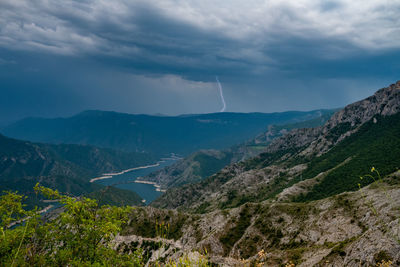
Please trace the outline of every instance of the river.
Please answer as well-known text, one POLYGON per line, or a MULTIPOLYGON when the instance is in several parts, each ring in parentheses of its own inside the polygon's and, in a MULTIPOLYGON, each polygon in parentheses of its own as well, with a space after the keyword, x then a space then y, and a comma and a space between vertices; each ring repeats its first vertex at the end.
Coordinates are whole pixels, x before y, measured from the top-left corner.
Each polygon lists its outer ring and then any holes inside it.
POLYGON ((180 158, 174 157, 163 159, 156 164, 152 164, 152 165, 134 168, 120 172, 116 174, 112 173, 108 174, 104 174, 100 177, 94 178, 90 181, 100 184, 105 185, 112 185, 118 188, 132 191, 136 192, 139 196, 145 200, 144 204, 148 205, 162 194, 164 192, 157 191, 157 187, 153 184, 139 183, 133 182, 135 181, 155 171, 163 168, 167 166, 171 165, 176 162, 180 158))

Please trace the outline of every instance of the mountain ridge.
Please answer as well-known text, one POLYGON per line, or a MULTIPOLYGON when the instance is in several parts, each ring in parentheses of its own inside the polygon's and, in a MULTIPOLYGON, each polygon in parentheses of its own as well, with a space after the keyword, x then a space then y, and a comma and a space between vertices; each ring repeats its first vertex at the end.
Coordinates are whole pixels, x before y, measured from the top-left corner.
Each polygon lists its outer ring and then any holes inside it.
POLYGON ((169 116, 134 115, 124 113, 97 111, 87 111, 68 118, 57 118, 53 119, 33 118, 22 120, 2 129, 3 134, 7 136, 36 142, 78 144, 85 144, 127 151, 146 152, 159 156, 164 156, 172 153, 176 153, 185 155, 201 149, 219 149, 226 148, 249 139, 264 131, 269 124, 296 122, 314 118, 319 116, 321 110, 306 112, 296 112, 296 111, 277 113, 217 113, 186 116, 169 116), (235 135, 226 136, 226 132, 235 132, 235 135))
MULTIPOLYGON (((324 126, 315 128, 296 130, 289 132, 287 136, 274 140, 268 149, 268 152, 272 152, 290 147, 297 147, 306 145, 310 140, 315 141, 314 145, 307 151, 318 150, 324 153, 328 148, 328 146, 334 145, 323 136, 340 124, 350 123, 349 127, 355 129, 356 126, 360 126, 367 121, 371 119, 375 115, 380 114, 385 116, 392 115, 400 111, 400 105, 399 101, 400 95, 400 81, 397 82, 387 87, 380 89, 373 95, 364 99, 348 105, 333 115, 324 126), (324 143, 324 147, 316 147, 316 143, 324 143), (322 135, 319 140, 312 140, 317 136, 322 135), (304 140, 300 137, 306 136, 311 139, 304 140), (290 142, 290 140, 294 140, 301 141, 298 143, 290 142)), ((336 139, 336 143, 340 142, 344 138, 355 131, 346 131, 346 135, 342 135, 336 139)))

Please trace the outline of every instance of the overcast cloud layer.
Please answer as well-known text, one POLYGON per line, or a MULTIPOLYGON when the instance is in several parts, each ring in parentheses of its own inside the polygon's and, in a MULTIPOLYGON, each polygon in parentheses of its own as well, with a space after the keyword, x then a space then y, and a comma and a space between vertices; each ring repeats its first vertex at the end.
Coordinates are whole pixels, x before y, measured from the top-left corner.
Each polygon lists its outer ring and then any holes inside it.
POLYGON ((338 107, 367 96, 376 90, 400 79, 400 0, 355 0, 351 1, 307 0, 245 0, 198 1, 168 0, 97 0, 52 0, 0 0, 0 89, 3 96, 0 100, 0 121, 8 121, 27 116, 65 116, 87 109, 104 109, 135 113, 162 113, 169 114, 215 112, 222 108, 214 76, 219 75, 224 91, 228 111, 260 111, 265 112, 338 107))

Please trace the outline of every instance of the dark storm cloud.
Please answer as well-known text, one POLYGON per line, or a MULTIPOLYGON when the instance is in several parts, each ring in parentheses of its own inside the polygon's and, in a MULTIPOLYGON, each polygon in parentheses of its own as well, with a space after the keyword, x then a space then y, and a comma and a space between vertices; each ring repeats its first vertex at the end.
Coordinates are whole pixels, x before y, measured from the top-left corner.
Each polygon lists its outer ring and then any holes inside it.
POLYGON ((63 115, 90 108, 109 109, 128 112, 162 113, 209 112, 220 110, 214 75, 220 76, 230 111, 269 111, 291 109, 305 109, 339 106, 366 96, 374 90, 398 79, 400 38, 399 0, 383 3, 377 0, 351 1, 294 0, 286 1, 269 0, 227 1, 153 0, 117 1, 87 0, 83 1, 65 0, 46 1, 2 0, 0 4, 0 65, 1 89, 7 100, 3 100, 0 117, 19 117, 29 115, 63 115), (164 101, 160 101, 153 96, 162 97, 164 101), (28 98, 34 102, 29 106, 28 98))
MULTIPOLYGON (((88 55, 126 61, 125 65, 143 71, 181 74, 185 71, 192 78, 198 74, 221 72, 232 73, 257 73, 270 68, 279 69, 283 60, 280 55, 298 53, 305 57, 310 56, 322 59, 331 54, 339 58, 346 56, 352 51, 360 48, 365 51, 396 45, 389 40, 376 43, 361 29, 357 41, 352 37, 353 25, 340 25, 337 16, 332 16, 332 22, 320 25, 315 24, 315 19, 328 20, 323 13, 340 8, 339 2, 320 2, 322 11, 318 12, 318 4, 313 10, 318 13, 304 16, 294 5, 273 5, 259 10, 266 12, 264 17, 251 17, 255 11, 250 9, 247 16, 239 12, 241 7, 234 1, 229 5, 213 7, 212 3, 198 6, 193 3, 193 15, 188 14, 191 9, 185 6, 182 12, 174 10, 173 6, 161 6, 165 2, 175 4, 177 10, 182 3, 171 1, 114 1, 110 2, 96 1, 25 1, 9 2, 5 1, 2 5, 2 22, 0 43, 7 48, 46 52, 69 55, 88 55), (336 30, 336 24, 344 28, 344 32, 328 36, 323 30, 336 30), (232 13, 224 14, 223 7, 232 13), (210 24, 214 19, 217 25, 210 24)), ((371 26, 367 26, 368 30, 376 30, 371 26)), ((263 1, 254 1, 255 5, 263 1)))

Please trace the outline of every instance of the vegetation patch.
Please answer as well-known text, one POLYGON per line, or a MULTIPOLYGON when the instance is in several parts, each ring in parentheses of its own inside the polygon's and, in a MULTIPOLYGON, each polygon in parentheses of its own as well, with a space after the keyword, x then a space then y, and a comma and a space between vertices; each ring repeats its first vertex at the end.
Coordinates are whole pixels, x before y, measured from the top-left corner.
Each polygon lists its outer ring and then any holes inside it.
POLYGON ((240 250, 240 258, 242 258, 246 259, 253 256, 259 251, 258 249, 258 245, 262 240, 262 238, 258 235, 254 235, 250 236, 246 236, 246 238, 243 238, 237 245, 240 250))
POLYGON ((383 177, 399 169, 400 165, 400 114, 395 115, 386 117, 380 116, 375 116, 376 123, 372 120, 366 123, 355 133, 345 139, 325 154, 312 160, 302 175, 302 179, 312 178, 316 176, 320 173, 329 170, 342 163, 349 158, 351 159, 337 168, 329 172, 320 183, 316 185, 305 195, 296 199, 301 202, 320 199, 347 191, 353 191, 358 190, 358 182, 362 186, 366 186, 374 181, 370 179, 359 180, 360 174, 368 173, 372 166, 378 169, 383 177), (370 166, 365 166, 366 161, 372 165, 370 166))
POLYGON ((267 219, 264 217, 258 217, 255 221, 255 226, 267 239, 270 243, 269 246, 272 247, 279 247, 280 241, 283 236, 282 230, 279 228, 273 226, 272 222, 267 219))
POLYGON ((164 238, 178 240, 182 235, 182 228, 189 216, 178 212, 174 213, 170 211, 166 212, 167 211, 160 210, 151 214, 144 208, 136 208, 130 216, 130 221, 128 225, 122 229, 121 235, 136 235, 149 238, 154 238, 160 235, 160 225, 164 225, 166 229, 162 229, 164 238))
POLYGON ((272 153, 262 153, 258 156, 247 160, 238 164, 244 168, 245 172, 246 171, 254 169, 260 169, 264 168, 268 166, 272 163, 275 162, 279 162, 280 159, 284 156, 289 154, 290 155, 294 155, 302 148, 292 148, 290 149, 284 150, 280 150, 276 152, 272 153))
POLYGON ((233 154, 228 153, 224 153, 221 159, 217 158, 214 156, 209 155, 202 153, 198 153, 194 158, 193 160, 199 162, 200 166, 194 173, 194 175, 197 175, 201 177, 207 177, 214 174, 220 170, 224 167, 231 163, 232 155, 233 154))
POLYGON ((384 261, 386 262, 391 261, 393 260, 386 251, 380 251, 374 255, 374 259, 376 263, 380 263, 380 262, 384 261))
POLYGON ((348 239, 347 239, 343 241, 336 243, 335 245, 331 244, 333 247, 330 253, 327 257, 332 256, 336 256, 345 257, 346 255, 345 248, 359 237, 353 237, 348 239))
POLYGON ((104 188, 93 192, 88 194, 87 197, 97 200, 100 206, 104 205, 123 206, 143 206, 142 199, 138 194, 132 191, 116 188, 117 187, 108 186, 104 188))
POLYGON ((224 248, 224 255, 228 255, 231 250, 236 242, 242 237, 248 227, 250 226, 252 213, 250 205, 244 205, 242 209, 239 214, 239 217, 235 220, 231 222, 231 226, 233 223, 233 226, 227 228, 224 233, 219 239, 222 244, 223 244, 224 248))

